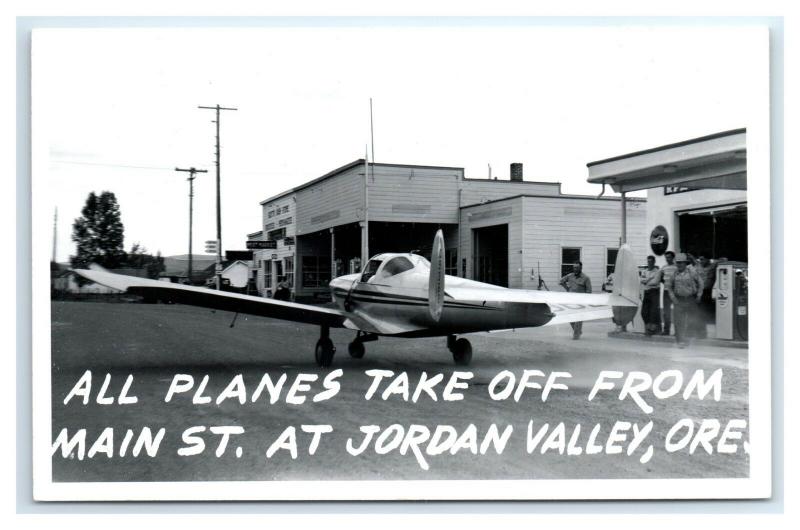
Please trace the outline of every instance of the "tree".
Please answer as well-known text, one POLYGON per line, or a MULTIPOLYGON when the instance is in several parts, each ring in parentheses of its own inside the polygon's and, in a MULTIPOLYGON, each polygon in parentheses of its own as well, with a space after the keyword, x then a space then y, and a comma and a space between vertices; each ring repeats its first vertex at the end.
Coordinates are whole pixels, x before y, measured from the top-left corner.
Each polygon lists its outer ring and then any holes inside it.
POLYGON ((160 273, 165 270, 164 260, 159 250, 155 256, 148 254, 148 250, 137 242, 132 247, 126 258, 126 266, 133 268, 145 268, 147 272, 147 276, 152 279, 157 279, 160 273))
POLYGON ((82 210, 82 216, 76 219, 73 225, 72 241, 77 244, 77 253, 69 259, 73 268, 84 268, 93 263, 109 268, 114 268, 123 265, 126 260, 126 254, 123 248, 124 230, 116 197, 113 192, 103 191, 99 196, 91 191, 82 210))

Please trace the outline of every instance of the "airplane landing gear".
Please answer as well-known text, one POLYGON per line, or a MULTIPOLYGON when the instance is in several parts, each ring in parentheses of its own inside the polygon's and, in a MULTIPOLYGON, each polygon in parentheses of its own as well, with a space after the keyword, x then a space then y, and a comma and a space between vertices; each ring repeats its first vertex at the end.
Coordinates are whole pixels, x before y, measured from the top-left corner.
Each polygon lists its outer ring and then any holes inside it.
POLYGON ((472 355, 472 349, 471 344, 466 338, 459 338, 457 339, 455 335, 449 335, 447 338, 447 346, 453 356, 454 361, 457 365, 464 366, 468 365, 471 361, 472 355))
POLYGON ((378 340, 378 336, 373 334, 365 333, 367 332, 358 331, 356 337, 348 346, 348 351, 351 357, 358 359, 364 358, 365 350, 364 342, 373 341, 378 340))
POLYGON ((362 341, 355 340, 348 344, 348 352, 351 357, 356 359, 360 359, 364 357, 365 353, 365 347, 362 341))
POLYGON ((326 326, 322 326, 321 329, 320 339, 317 341, 315 349, 315 359, 318 366, 325 368, 330 367, 336 350, 335 346, 329 336, 329 328, 326 326))

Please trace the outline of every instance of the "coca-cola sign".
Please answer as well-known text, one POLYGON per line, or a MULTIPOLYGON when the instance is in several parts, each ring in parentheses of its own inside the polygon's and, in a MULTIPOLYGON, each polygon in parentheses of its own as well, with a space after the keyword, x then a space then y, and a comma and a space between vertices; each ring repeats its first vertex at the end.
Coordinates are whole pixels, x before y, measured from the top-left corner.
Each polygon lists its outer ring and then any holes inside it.
POLYGON ((658 225, 652 231, 650 235, 650 246, 654 254, 660 256, 664 254, 668 248, 669 240, 668 232, 665 227, 658 225))

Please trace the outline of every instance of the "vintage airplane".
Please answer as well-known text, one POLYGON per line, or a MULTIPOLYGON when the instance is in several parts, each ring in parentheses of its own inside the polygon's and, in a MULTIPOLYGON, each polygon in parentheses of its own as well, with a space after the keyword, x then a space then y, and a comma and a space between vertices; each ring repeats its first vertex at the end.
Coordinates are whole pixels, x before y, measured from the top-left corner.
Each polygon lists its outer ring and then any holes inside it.
POLYGON ((457 364, 466 366, 472 358, 472 347, 467 339, 456 335, 610 318, 614 314, 623 321, 630 321, 638 308, 639 282, 637 266, 630 248, 623 244, 616 259, 614 289, 613 293, 591 294, 510 289, 444 274, 444 239, 440 229, 435 235, 430 262, 422 256, 412 253, 387 253, 376 255, 367 262, 362 272, 338 277, 330 282, 331 293, 338 309, 303 304, 115 274, 101 270, 74 270, 88 280, 125 292, 163 301, 318 325, 321 330, 315 349, 316 363, 322 367, 330 367, 336 349, 328 334, 331 327, 353 329, 357 334, 347 349, 353 358, 362 358, 365 352, 364 343, 386 336, 408 338, 446 336, 448 348, 457 364))

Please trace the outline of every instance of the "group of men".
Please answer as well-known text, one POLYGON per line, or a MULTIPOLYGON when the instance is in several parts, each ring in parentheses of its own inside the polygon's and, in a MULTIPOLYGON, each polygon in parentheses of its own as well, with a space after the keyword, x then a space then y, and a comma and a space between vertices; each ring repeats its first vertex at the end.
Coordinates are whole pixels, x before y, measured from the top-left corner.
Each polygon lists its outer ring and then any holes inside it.
POLYGON ((661 334, 670 336, 670 330, 674 320, 675 334, 678 347, 683 348, 687 346, 690 338, 706 338, 706 324, 713 312, 712 288, 715 278, 715 269, 704 255, 696 259, 690 254, 667 251, 665 257, 667 263, 659 269, 655 264, 655 256, 647 256, 647 266, 642 272, 640 279, 643 291, 641 313, 647 335, 661 334), (663 311, 660 303, 661 285, 664 284, 663 311))
MULTIPOLYGON (((685 348, 691 337, 706 338, 706 322, 713 313, 712 287, 715 280, 715 270, 709 260, 702 256, 696 259, 690 254, 667 251, 665 254, 666 264, 659 269, 655 264, 655 257, 651 255, 647 259, 647 267, 641 272, 642 296, 641 314, 645 325, 645 332, 649 337, 656 334, 669 335, 674 321, 675 334, 678 347, 685 348), (662 283, 664 287, 663 312, 660 304, 662 283)), ((591 279, 582 272, 582 262, 574 264, 573 272, 561 278, 560 285, 570 292, 592 293, 591 279)), ((573 340, 579 339, 582 334, 582 322, 573 322, 573 340)))

